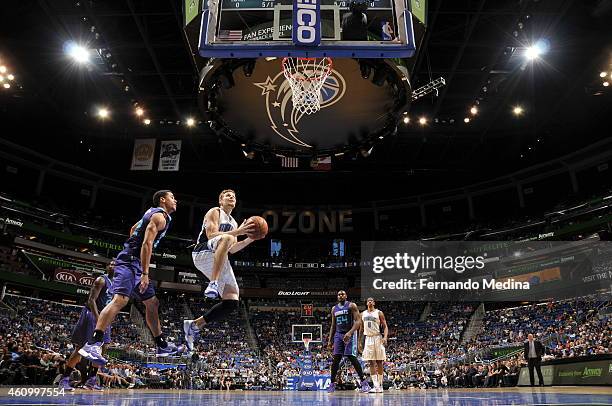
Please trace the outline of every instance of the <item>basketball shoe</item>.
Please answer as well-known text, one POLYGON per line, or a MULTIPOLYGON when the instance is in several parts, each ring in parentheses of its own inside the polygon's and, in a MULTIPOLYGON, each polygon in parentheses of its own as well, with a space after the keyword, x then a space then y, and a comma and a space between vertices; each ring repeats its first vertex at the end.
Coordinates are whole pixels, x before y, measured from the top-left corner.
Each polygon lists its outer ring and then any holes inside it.
POLYGON ((193 320, 184 320, 183 328, 185 335, 185 339, 187 347, 189 351, 193 351, 194 345, 194 341, 200 331, 193 320))
POLYGON ((210 299, 218 299, 220 296, 219 290, 218 283, 217 281, 210 281, 204 293, 205 296, 210 299))
POLYGON ((94 361, 101 364, 106 364, 107 360, 102 356, 101 352, 102 342, 97 342, 92 344, 86 343, 78 352, 81 356, 91 361, 94 361))

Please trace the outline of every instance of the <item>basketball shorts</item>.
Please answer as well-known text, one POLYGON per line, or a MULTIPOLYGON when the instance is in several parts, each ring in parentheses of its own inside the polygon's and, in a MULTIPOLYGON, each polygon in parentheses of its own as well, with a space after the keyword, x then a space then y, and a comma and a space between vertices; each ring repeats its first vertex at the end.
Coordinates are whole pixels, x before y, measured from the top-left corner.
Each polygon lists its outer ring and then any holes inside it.
POLYGON ((116 260, 113 282, 110 291, 112 295, 118 294, 129 297, 139 301, 145 301, 155 296, 155 282, 149 279, 149 283, 144 292, 140 293, 140 281, 142 274, 142 269, 140 259, 129 255, 123 255, 120 253, 116 260))
MULTIPOLYGON (((212 276, 212 272, 215 250, 220 240, 221 234, 207 241, 205 249, 192 252, 192 256, 195 267, 201 272, 210 280, 212 276)), ((232 268, 229 259, 225 257, 218 280, 219 292, 222 296, 226 286, 231 286, 238 294, 239 290, 238 285, 232 268)))
POLYGON ((385 348, 382 343, 382 336, 378 335, 379 336, 365 336, 365 343, 363 352, 362 357, 364 361, 376 360, 377 361, 386 361, 386 355, 385 348))
POLYGON ((357 356, 357 345, 358 343, 357 332, 354 332, 351 338, 348 343, 344 344, 343 338, 346 333, 336 332, 334 336, 333 347, 333 355, 357 356))
MULTIPOLYGON (((96 325, 96 320, 93 313, 86 307, 83 306, 79 319, 72 332, 71 341, 77 348, 82 348, 92 336, 96 325)), ((103 343, 107 344, 111 342, 111 327, 110 324, 104 332, 104 336, 103 343)), ((100 311, 103 309, 97 309, 100 311)))

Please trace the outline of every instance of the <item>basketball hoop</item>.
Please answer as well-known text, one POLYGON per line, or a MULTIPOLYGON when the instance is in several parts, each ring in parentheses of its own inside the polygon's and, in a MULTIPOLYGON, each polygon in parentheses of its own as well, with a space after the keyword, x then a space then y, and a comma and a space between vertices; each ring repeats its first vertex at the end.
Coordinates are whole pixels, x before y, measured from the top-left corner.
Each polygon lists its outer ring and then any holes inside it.
POLYGON ((303 341, 305 348, 306 351, 309 351, 309 344, 311 343, 312 339, 313 338, 303 338, 303 341))
POLYGON ((294 108, 305 114, 311 114, 320 110, 321 93, 321 89, 327 78, 331 72, 333 64, 332 59, 328 57, 322 58, 282 58, 282 64, 283 72, 292 90, 292 100, 294 108))

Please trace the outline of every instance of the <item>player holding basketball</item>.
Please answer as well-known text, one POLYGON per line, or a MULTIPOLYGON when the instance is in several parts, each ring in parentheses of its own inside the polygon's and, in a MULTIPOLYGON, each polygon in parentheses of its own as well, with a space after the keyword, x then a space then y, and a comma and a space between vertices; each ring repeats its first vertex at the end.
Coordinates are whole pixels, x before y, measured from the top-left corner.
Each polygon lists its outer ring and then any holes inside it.
MULTIPOLYGON (((87 343, 88 338, 92 335, 99 317, 99 310, 103 309, 112 299, 110 292, 112 285, 112 279, 114 275, 115 261, 113 260, 106 266, 106 274, 100 276, 96 278, 91 289, 86 303, 83 307, 78 321, 73 331, 71 340, 75 347, 75 349, 66 362, 64 373, 59 383, 60 388, 71 391, 74 390, 70 385, 70 375, 82 358, 78 351, 87 343)), ((98 390, 103 389, 97 383, 97 372, 98 368, 92 363, 88 370, 85 386, 87 389, 98 390)), ((110 343, 110 325, 104 332, 104 336, 102 350, 110 343)))
POLYGON ((237 242, 237 237, 251 233, 255 231, 255 225, 246 219, 239 228, 231 213, 236 205, 236 196, 234 190, 226 189, 219 194, 219 207, 212 208, 205 215, 202 228, 192 254, 194 264, 210 281, 204 293, 206 297, 213 299, 222 298, 221 302, 212 307, 202 316, 194 320, 184 320, 184 329, 186 342, 189 350, 193 350, 193 344, 195 337, 204 325, 224 318, 238 308, 239 298, 239 290, 234 273, 228 258, 228 254, 233 254, 243 249, 255 240, 249 237, 237 242))
POLYGON ((345 356, 349 359, 359 376, 361 383, 361 392, 367 392, 371 389, 366 380, 361 366, 357 358, 357 332, 360 328, 361 322, 359 311, 355 303, 348 302, 346 291, 340 290, 337 295, 338 304, 332 307, 331 312, 332 319, 328 342, 328 347, 333 350, 333 360, 331 370, 331 383, 327 392, 334 392, 339 367, 343 356, 345 356))
POLYGON ((171 220, 170 214, 176 211, 177 202, 171 190, 159 190, 153 196, 153 206, 146 211, 141 220, 134 225, 130 232, 130 236, 124 244, 124 249, 117 255, 113 283, 110 293, 114 296, 112 301, 104 307, 98 318, 93 336, 79 351, 80 355, 87 359, 104 364, 106 360, 101 353, 101 348, 104 336, 104 331, 112 322, 121 309, 128 304, 130 297, 142 301, 146 308, 146 321, 157 345, 157 356, 166 356, 175 354, 179 351, 174 344, 166 342, 161 330, 158 312, 159 302, 155 294, 154 286, 149 283, 149 268, 152 252, 159 242, 165 235, 169 227, 171 220))
POLYGON ((360 329, 359 346, 360 352, 362 352, 364 361, 369 361, 370 367, 370 373, 375 387, 369 392, 374 393, 383 393, 383 364, 386 359, 385 347, 387 343, 388 333, 388 327, 383 312, 375 308, 375 301, 371 296, 367 300, 367 309, 362 312, 361 317, 362 321, 360 329), (362 337, 365 333, 365 349, 362 344, 362 337), (384 330, 384 336, 381 337, 380 328, 382 326, 384 330))

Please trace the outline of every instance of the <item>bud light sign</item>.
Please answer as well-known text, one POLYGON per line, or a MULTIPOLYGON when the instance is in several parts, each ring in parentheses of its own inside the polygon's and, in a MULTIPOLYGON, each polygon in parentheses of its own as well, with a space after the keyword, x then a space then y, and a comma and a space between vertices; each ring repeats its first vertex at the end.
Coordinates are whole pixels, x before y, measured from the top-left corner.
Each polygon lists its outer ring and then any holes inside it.
POLYGON ((308 46, 319 46, 321 39, 320 3, 320 0, 294 0, 293 7, 293 21, 292 40, 295 45, 308 46))

